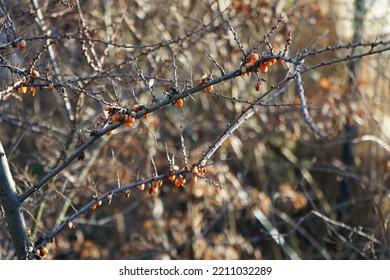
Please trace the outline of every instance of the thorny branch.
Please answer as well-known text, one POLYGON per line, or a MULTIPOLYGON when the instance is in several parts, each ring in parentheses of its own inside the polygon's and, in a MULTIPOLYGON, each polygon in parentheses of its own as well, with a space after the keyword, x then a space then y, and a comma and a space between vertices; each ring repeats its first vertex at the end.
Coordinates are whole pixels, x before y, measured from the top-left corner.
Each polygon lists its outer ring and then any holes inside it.
MULTIPOLYGON (((294 72, 287 71, 286 77, 270 87, 253 101, 240 101, 231 97, 225 97, 237 102, 247 103, 247 106, 237 118, 230 123, 204 154, 197 167, 204 167, 226 140, 243 124, 265 106, 283 94, 294 80, 296 80, 298 93, 300 99, 303 117, 317 135, 327 136, 315 123, 310 116, 308 105, 305 98, 302 75, 321 67, 385 52, 390 50, 389 42, 382 41, 365 43, 359 42, 342 45, 330 46, 321 49, 303 50, 294 56, 288 56, 287 52, 291 42, 291 30, 289 33, 285 48, 276 54, 269 40, 284 17, 279 18, 277 25, 273 26, 270 32, 264 35, 264 40, 251 51, 257 51, 261 44, 265 44, 269 52, 244 71, 240 68, 226 73, 222 66, 211 56, 210 52, 206 49, 208 55, 220 72, 220 76, 189 88, 187 82, 180 82, 177 72, 176 56, 173 57, 174 79, 170 79, 151 74, 145 74, 135 61, 141 57, 167 46, 178 43, 189 38, 197 39, 214 28, 214 22, 221 14, 215 15, 210 22, 182 35, 160 43, 140 45, 131 45, 89 38, 78 1, 77 6, 79 14, 79 33, 72 34, 53 35, 46 27, 36 1, 32 1, 32 6, 37 14, 36 20, 46 35, 27 38, 17 36, 15 29, 1 0, 0 13, 7 16, 5 28, 12 31, 14 38, 10 38, 6 43, 0 44, 0 49, 5 49, 21 40, 32 41, 42 40, 46 41, 43 48, 36 56, 30 66, 31 70, 43 54, 48 52, 55 72, 55 79, 41 78, 30 79, 31 73, 17 66, 12 65, 6 58, 0 56, 1 67, 22 78, 0 91, 0 99, 7 98, 12 91, 22 86, 45 87, 52 85, 58 89, 69 88, 76 92, 85 94, 99 103, 112 106, 113 104, 80 86, 79 82, 90 82, 107 78, 130 78, 136 81, 143 81, 153 97, 153 103, 141 107, 139 111, 130 111, 126 108, 115 108, 130 114, 126 116, 133 116, 137 119, 172 104, 177 100, 185 98, 204 91, 208 86, 215 85, 241 76, 246 73, 258 73, 259 65, 271 59, 278 59, 291 66, 294 72), (96 73, 64 80, 54 57, 53 45, 64 40, 75 40, 81 43, 84 56, 96 73), (141 52, 123 63, 134 64, 139 73, 118 73, 110 72, 124 65, 118 65, 103 70, 97 57, 93 44, 101 44, 118 48, 136 50, 141 52), (312 56, 345 49, 353 49, 358 48, 369 48, 369 50, 358 54, 349 54, 343 57, 326 61, 313 65, 306 65, 305 59, 312 56), (176 90, 179 85, 183 85, 184 91, 176 91, 159 99, 154 88, 149 84, 150 80, 168 85, 174 84, 176 90)), ((90 136, 59 164, 49 172, 32 187, 18 197, 17 203, 21 203, 43 188, 47 183, 68 166, 96 141, 109 132, 125 124, 124 122, 112 122, 106 119, 106 125, 99 129, 92 131, 90 136)), ((155 167, 156 176, 127 185, 114 187, 108 192, 94 199, 67 218, 55 229, 34 246, 39 247, 44 245, 68 226, 78 217, 87 212, 95 204, 106 200, 110 202, 113 196, 139 186, 168 178, 170 171, 157 175, 158 168, 155 167)), ((194 171, 189 167, 183 135, 180 131, 184 162, 184 168, 174 171, 176 175, 189 173, 194 171)), ((344 224, 339 224, 317 212, 312 213, 328 223, 345 227, 360 235, 377 242, 377 240, 361 231, 348 228, 344 224)), ((250 53, 245 51, 244 47, 229 20, 227 22, 244 60, 250 53)), ((72 121, 72 107, 67 102, 67 95, 62 93, 67 111, 72 121)), ((14 119, 0 115, 1 119, 19 126, 27 126, 17 123, 14 119)), ((216 186, 213 182, 202 175, 198 176, 216 186)), ((218 94, 221 98, 225 98, 222 94, 218 94)), ((32 129, 37 126, 31 124, 32 129)))

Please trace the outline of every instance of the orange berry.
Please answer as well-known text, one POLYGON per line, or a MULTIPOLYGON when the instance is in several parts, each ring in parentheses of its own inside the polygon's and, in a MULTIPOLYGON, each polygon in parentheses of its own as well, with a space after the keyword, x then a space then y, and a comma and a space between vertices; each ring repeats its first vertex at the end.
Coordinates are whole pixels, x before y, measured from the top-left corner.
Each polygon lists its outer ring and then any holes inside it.
POLYGON ((169 176, 168 179, 169 180, 173 182, 174 181, 176 176, 174 175, 176 174, 173 174, 169 176))
POLYGON ((182 183, 181 178, 176 178, 174 182, 175 187, 179 188, 181 185, 181 181, 182 183))
POLYGON ((276 62, 276 58, 270 58, 270 60, 272 64, 276 62))
POLYGON ((26 41, 24 40, 20 40, 22 41, 18 41, 16 44, 16 48, 20 51, 23 51, 26 47, 26 41))
POLYGON ((256 63, 259 59, 259 55, 257 53, 253 53, 250 58, 250 60, 252 63, 256 63))
POLYGON ((40 75, 38 71, 36 70, 32 70, 31 75, 34 77, 39 77, 40 75))
POLYGON ((129 117, 127 121, 126 122, 126 126, 130 127, 134 124, 135 120, 135 118, 133 117, 129 117))
POLYGON ((263 63, 268 67, 270 67, 273 63, 272 64, 271 60, 268 60, 263 63))
POLYGON ((210 85, 205 88, 206 92, 211 92, 213 89, 213 85, 210 85))
POLYGON ((48 251, 46 247, 42 246, 40 249, 40 254, 38 254, 42 257, 46 257, 48 253, 48 251))
POLYGON ((284 63, 284 60, 280 58, 278 58, 277 61, 278 64, 280 65, 284 63))
POLYGON ((112 130, 110 132, 109 130, 106 134, 107 136, 108 134, 108 136, 112 134, 112 130))
POLYGON ((111 111, 112 109, 112 107, 111 106, 107 106, 103 109, 106 111, 111 111))
POLYGON ((178 107, 182 107, 184 103, 184 101, 181 97, 180 99, 176 100, 176 102, 175 102, 178 107))
POLYGON ((97 207, 96 203, 95 205, 94 203, 90 208, 91 210, 95 210, 97 207))
POLYGON ((115 123, 117 120, 118 114, 117 116, 116 114, 112 116, 111 119, 111 123, 115 123))
POLYGON ((263 73, 264 74, 268 72, 268 67, 263 63, 262 62, 259 66, 259 68, 262 74, 263 73))
POLYGON ((137 187, 142 191, 143 191, 145 187, 145 184, 141 184, 137 187))
POLYGON ((27 87, 26 86, 22 86, 18 88, 18 92, 21 94, 25 94, 27 91, 27 87))
POLYGON ((29 92, 31 96, 35 96, 36 90, 34 87, 31 87, 29 91, 29 92))
POLYGON ((152 186, 149 191, 152 195, 153 194, 157 195, 158 193, 158 187, 156 186, 152 186))
POLYGON ((99 201, 96 203, 97 207, 98 207, 102 205, 102 201, 99 201))
POLYGON ((145 119, 149 118, 150 113, 146 113, 143 117, 145 119))
POLYGON ((204 176, 206 172, 205 168, 201 167, 203 168, 199 168, 199 174, 200 176, 204 176))

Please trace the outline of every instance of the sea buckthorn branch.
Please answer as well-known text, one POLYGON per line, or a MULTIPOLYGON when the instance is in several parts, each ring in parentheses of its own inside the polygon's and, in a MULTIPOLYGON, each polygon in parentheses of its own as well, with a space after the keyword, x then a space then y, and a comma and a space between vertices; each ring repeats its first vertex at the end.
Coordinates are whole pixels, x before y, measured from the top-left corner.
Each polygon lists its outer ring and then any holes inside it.
MULTIPOLYGON (((239 98, 226 95, 223 94, 218 92, 210 92, 209 95, 211 96, 215 96, 216 98, 220 98, 229 100, 233 102, 243 103, 244 104, 251 105, 255 105, 259 103, 256 97, 253 102, 247 99, 239 99, 239 98)), ((289 102, 291 103, 283 103, 263 104, 262 102, 262 106, 267 107, 283 107, 300 106, 303 104, 301 103, 295 103, 289 102)))
POLYGON ((207 48, 205 46, 206 53, 207 51, 208 56, 214 63, 220 71, 221 75, 222 76, 226 74, 226 72, 223 68, 221 64, 219 64, 217 60, 213 57, 207 48))
MULTIPOLYGON (((242 75, 243 73, 242 69, 238 69, 227 74, 211 80, 179 93, 167 96, 157 100, 150 106, 146 106, 135 114, 135 118, 140 118, 146 114, 157 110, 166 105, 170 104, 179 99, 184 98, 190 95, 203 90, 207 87, 233 78, 242 75)), ((45 176, 33 187, 18 197, 21 202, 44 186, 46 183, 67 166, 81 153, 89 146, 94 143, 97 139, 112 130, 124 124, 117 122, 116 123, 109 125, 98 131, 88 139, 69 156, 66 158, 64 162, 55 168, 45 176)), ((224 140, 226 140, 232 132, 240 126, 243 122, 257 111, 259 106, 250 105, 246 110, 225 133, 222 134, 222 137, 218 139, 212 147, 206 154, 200 162, 200 166, 204 166, 205 164, 220 146, 224 140), (254 108, 258 108, 250 113, 247 112, 254 108)), ((310 68, 300 71, 300 74, 304 73, 312 69, 338 62, 344 61, 390 50, 390 47, 385 48, 355 55, 347 58, 343 58, 321 63, 310 68)), ((271 58, 276 58, 297 65, 303 64, 302 62, 290 57, 284 57, 280 55, 269 55, 263 57, 256 62, 252 67, 245 69, 247 72, 256 71, 258 65, 271 58)), ((296 74, 287 76, 287 78, 271 87, 270 91, 267 92, 257 99, 260 100, 270 93, 273 90, 278 88, 292 79, 296 78, 296 74)), ((285 87, 278 91, 279 94, 284 91, 285 87)))
POLYGON ((182 131, 182 127, 180 127, 180 139, 182 150, 183 156, 183 160, 185 168, 188 168, 188 158, 187 156, 185 143, 182 131))
POLYGON ((105 45, 110 45, 119 48, 123 49, 127 49, 142 50, 140 55, 144 55, 150 52, 153 52, 165 47, 182 42, 184 40, 193 39, 191 38, 199 39, 202 35, 212 31, 217 28, 219 28, 219 25, 214 25, 215 20, 220 18, 220 14, 218 13, 211 19, 209 23, 201 25, 201 26, 169 40, 163 41, 158 43, 154 43, 141 45, 134 45, 123 43, 118 43, 101 39, 97 39, 82 35, 78 33, 49 34, 43 35, 39 35, 31 37, 19 37, 15 36, 15 39, 9 42, 0 45, 0 49, 4 49, 11 45, 15 45, 19 41, 23 40, 27 41, 48 40, 66 40, 87 41, 93 43, 99 43, 105 45), (145 51, 142 49, 148 49, 145 51))
MULTIPOLYGON (((32 187, 18 197, 20 203, 39 190, 43 187, 54 177, 58 174, 72 162, 85 152, 83 151, 90 146, 101 137, 122 125, 127 124, 130 120, 130 118, 135 119, 136 115, 134 111, 126 110, 121 109, 123 108, 111 108, 115 111, 113 114, 110 118, 106 120, 106 124, 99 130, 93 131, 88 139, 87 139, 73 151, 73 153, 64 158, 63 162, 57 166, 48 173, 39 181, 32 187), (128 121, 114 121, 111 117, 119 117, 120 115, 116 113, 123 112, 128 117, 128 121), (112 124, 109 123, 112 121, 112 124)), ((140 118, 146 114, 146 113, 139 112, 138 118, 140 118)))
MULTIPOLYGON (((206 34, 221 27, 222 23, 215 24, 216 22, 226 10, 214 14, 210 21, 195 28, 183 34, 169 40, 158 42, 160 43, 155 43, 140 45, 133 45, 122 43, 117 43, 112 41, 108 41, 100 39, 91 38, 80 34, 81 33, 72 33, 58 34, 54 35, 49 32, 45 35, 36 36, 27 38, 18 37, 15 31, 14 40, 8 42, 0 45, 0 49, 4 49, 11 45, 15 45, 21 41, 52 40, 70 40, 70 39, 92 43, 98 43, 112 46, 123 49, 131 49, 141 51, 138 55, 131 59, 131 61, 140 57, 156 51, 160 49, 174 44, 178 44, 186 40, 197 40, 206 34)), ((130 63, 126 61, 125 62, 115 65, 101 71, 104 72, 119 68, 126 64, 130 63)), ((35 12, 35 13, 39 18, 40 26, 42 27, 41 13, 35 12)), ((33 6, 36 11, 36 2, 33 6)), ((75 4, 70 6, 70 8, 74 8, 75 4)))
POLYGON ((145 77, 142 70, 136 62, 135 59, 133 62, 137 69, 139 73, 139 75, 144 82, 147 87, 149 91, 152 95, 155 98, 153 99, 157 99, 157 98, 156 94, 153 88, 145 77))
MULTIPOLYGON (((97 56, 96 52, 92 43, 90 40, 82 40, 80 41, 82 52, 88 63, 94 71, 99 72, 101 71, 102 66, 97 56)), ((88 29, 85 23, 82 11, 78 0, 76 0, 76 6, 79 17, 79 33, 81 36, 89 38, 88 33, 88 29)))
MULTIPOLYGON (((338 50, 345 49, 354 49, 359 47, 363 47, 365 48, 369 47, 371 49, 371 53, 375 48, 379 46, 386 46, 390 44, 390 41, 381 41, 383 40, 376 42, 354 42, 342 45, 337 45, 324 47, 324 48, 308 50, 307 49, 303 49, 297 56, 297 58, 302 59, 306 58, 306 57, 324 53, 325 52, 330 52, 328 51, 334 52, 338 50)), ((347 55, 346 55, 346 57, 351 57, 347 55)), ((367 52, 370 53, 370 51, 367 52)))
POLYGON ((284 15, 281 15, 278 19, 277 23, 271 27, 271 29, 268 33, 264 34, 264 37, 262 41, 260 41, 258 45, 253 48, 253 51, 255 51, 259 49, 262 45, 262 44, 266 43, 271 55, 274 54, 273 51, 274 49, 269 41, 269 39, 274 33, 278 28, 280 23, 282 22, 285 17, 284 15))
MULTIPOLYGON (((100 73, 93 75, 81 76, 71 79, 65 81, 61 81, 56 79, 52 79, 40 77, 38 80, 43 81, 39 84, 35 79, 34 83, 26 83, 26 86, 41 87, 66 88, 70 88, 75 91, 84 93, 104 104, 109 105, 109 102, 105 101, 103 98, 95 96, 94 94, 72 84, 77 84, 82 81, 87 84, 100 79, 110 78, 113 79, 128 78, 132 81, 139 81, 143 80, 140 74, 116 73, 100 73)), ((155 75, 147 75, 143 74, 144 79, 149 80, 154 80, 163 83, 170 84, 173 82, 169 79, 161 78, 155 75)), ((14 73, 16 73, 26 77, 28 76, 27 72, 23 71, 18 68, 13 66, 9 66, 10 70, 14 73)), ((183 82, 179 84, 184 86, 183 82)), ((85 84, 84 88, 87 86, 85 84)), ((14 87, 17 88, 17 86, 14 87)))
MULTIPOLYGON (((173 71, 173 86, 177 91, 178 89, 178 78, 177 71, 176 58, 174 54, 172 59, 173 71)), ((148 84, 149 86, 149 83, 148 84)))
MULTIPOLYGON (((301 74, 314 68, 312 67, 301 71, 299 67, 304 64, 302 61, 289 57, 284 57, 280 55, 270 55, 261 57, 253 66, 247 68, 244 73, 241 68, 231 72, 186 90, 162 98, 155 101, 152 105, 144 107, 134 115, 137 119, 146 114, 159 109, 164 106, 172 103, 172 101, 189 96, 194 93, 202 91, 207 87, 242 75, 247 72, 255 72, 259 64, 264 62, 271 58, 279 59, 294 64, 299 71, 299 76, 296 72, 287 76, 286 78, 270 88, 271 89, 259 97, 257 102, 249 106, 243 114, 237 119, 233 125, 228 128, 205 155, 200 162, 199 167, 205 166, 207 162, 227 137, 251 116, 264 105, 284 92, 294 78, 300 79, 301 74), (280 89, 266 100, 262 102, 259 101, 276 89, 280 89)), ((67 166, 81 153, 103 135, 112 130, 124 124, 117 121, 112 124, 108 124, 100 130, 96 131, 79 147, 59 165, 38 182, 35 186, 19 196, 19 202, 21 202, 44 186, 52 178, 67 166)), ((385 51, 389 48, 377 50, 341 59, 337 61, 334 60, 322 63, 314 67, 317 67, 347 60, 385 51)), ((107 192, 105 195, 98 197, 96 201, 91 202, 81 209, 78 213, 84 212, 97 201, 101 201, 109 196, 107 192)), ((163 174, 144 181, 150 183, 165 178, 167 178, 168 174, 163 174)), ((65 227, 70 221, 79 215, 72 215, 68 221, 59 226, 65 227)), ((131 184, 127 189, 135 186, 137 185, 131 184)), ((182 173, 189 172, 186 168, 182 173)), ((202 178, 202 175, 195 175, 202 178)))
MULTIPOLYGON (((140 80, 147 79, 154 79, 161 82, 167 83, 171 83, 172 81, 168 79, 160 78, 155 75, 148 75, 142 74, 143 79, 140 74, 129 74, 121 73, 117 74, 113 73, 100 73, 100 74, 88 76, 83 76, 63 82, 56 82, 51 80, 47 80, 47 83, 37 84, 27 84, 27 86, 48 86, 51 82, 56 87, 69 87, 75 90, 81 91, 100 102, 101 102, 107 105, 110 104, 101 98, 80 89, 69 84, 85 80, 92 80, 109 77, 112 78, 128 77, 134 79, 140 80)), ((374 50, 372 47, 369 51, 354 55, 348 55, 342 58, 325 61, 309 67, 305 66, 300 72, 301 74, 319 67, 358 58, 369 55, 381 53, 389 50, 389 47, 374 50)), ((286 62, 289 62, 298 65, 300 61, 308 55, 302 54, 298 54, 295 59, 290 57, 286 57, 279 55, 264 55, 251 69, 245 69, 245 71, 250 72, 256 69, 257 66, 261 63, 272 58, 281 59, 286 62)), ((367 47, 373 45, 368 43, 363 44, 359 43, 354 44, 350 44, 334 47, 327 47, 316 51, 316 53, 312 53, 312 55, 322 53, 326 51, 334 51, 341 48, 349 48, 363 45, 367 47)), ((217 79, 211 80, 207 83, 204 84, 205 87, 234 77, 239 75, 239 71, 233 71, 217 79)), ((6 65, 12 72, 24 75, 28 75, 16 67, 6 64, 6 65)), ((377 42, 373 46, 390 44, 390 42, 377 42)), ((190 94, 195 93, 198 89, 191 88, 190 94)), ((179 98, 187 97, 184 95, 179 98)))
MULTIPOLYGON (((107 200, 109 205, 110 204, 115 195, 123 193, 124 195, 129 194, 130 189, 139 188, 149 184, 153 185, 154 182, 165 180, 170 176, 169 172, 163 174, 146 179, 138 181, 137 182, 120 187, 114 187, 109 191, 100 196, 97 197, 85 205, 76 212, 71 215, 64 221, 55 229, 50 233, 41 238, 39 238, 39 242, 35 242, 35 249, 43 246, 51 240, 67 227, 72 225, 72 221, 73 221, 80 216, 92 210, 96 209, 95 205, 101 206, 103 201, 107 200)), ((192 171, 186 168, 179 170, 175 171, 175 175, 178 176, 188 173, 192 171)))
MULTIPOLYGON (((301 100, 303 113, 306 121, 315 132, 319 135, 324 136, 325 134, 315 125, 311 119, 307 109, 307 104, 304 97, 301 74, 323 66, 346 61, 352 59, 360 58, 365 56, 384 52, 390 50, 390 47, 380 49, 367 51, 367 52, 349 56, 320 63, 302 70, 303 62, 302 60, 275 55, 265 56, 249 68, 245 70, 250 72, 257 68, 257 65, 273 57, 294 64, 296 68, 296 71, 275 85, 271 86, 270 90, 265 93, 256 100, 260 100, 271 93, 271 91, 285 84, 277 93, 279 94, 285 91, 286 87, 292 79, 297 79, 298 91, 301 100)), ((199 166, 204 166, 211 157, 219 148, 226 139, 243 123, 258 110, 261 108, 261 104, 267 103, 272 100, 275 95, 273 95, 269 101, 265 103, 265 101, 256 106, 252 105, 248 106, 238 118, 220 135, 201 160, 199 166)))
POLYGON ((233 35, 234 39, 238 46, 238 47, 240 50, 244 58, 246 55, 246 53, 242 44, 239 38, 237 33, 234 29, 229 20, 227 18, 226 22, 229 26, 229 28, 233 35))
POLYGON ((385 47, 380 49, 376 49, 376 50, 371 49, 368 51, 360 53, 353 55, 347 55, 344 57, 327 61, 325 61, 309 67, 305 67, 305 69, 301 70, 300 73, 303 74, 309 71, 311 71, 317 68, 325 66, 329 66, 333 64, 348 61, 350 60, 362 58, 366 56, 383 53, 384 52, 390 51, 390 45, 389 47, 385 47))
POLYGON ((325 133, 315 124, 310 116, 308 109, 307 103, 306 102, 306 98, 305 98, 303 85, 300 70, 300 65, 296 65, 296 72, 295 70, 297 84, 298 94, 302 104, 302 107, 301 105, 303 115, 306 121, 318 136, 326 137, 326 133, 325 133))
POLYGON ((37 53, 35 57, 32 58, 32 62, 30 64, 30 68, 28 72, 30 73, 32 71, 36 68, 35 66, 37 63, 41 58, 43 54, 47 52, 49 47, 56 43, 53 41, 47 41, 43 46, 41 50, 37 53))
MULTIPOLYGON (((46 21, 41 9, 39 8, 39 4, 36 0, 32 0, 30 7, 32 15, 35 11, 35 19, 41 31, 49 35, 51 34, 51 31, 46 24, 46 21)), ((56 79, 62 80, 61 72, 58 64, 54 50, 54 44, 47 43, 48 46, 47 49, 50 61, 54 71, 56 79)), ((74 113, 69 99, 65 88, 63 94, 63 98, 57 102, 63 102, 63 106, 65 110, 69 123, 74 123, 74 113)))

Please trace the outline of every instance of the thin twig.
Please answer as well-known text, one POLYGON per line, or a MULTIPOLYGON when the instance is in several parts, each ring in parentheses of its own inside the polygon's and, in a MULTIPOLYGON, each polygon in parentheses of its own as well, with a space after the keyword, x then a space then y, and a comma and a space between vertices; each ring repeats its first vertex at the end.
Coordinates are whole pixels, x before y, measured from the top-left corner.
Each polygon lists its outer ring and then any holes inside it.
POLYGON ((319 128, 313 121, 308 110, 306 99, 304 94, 304 90, 301 77, 300 69, 300 65, 296 65, 296 72, 295 72, 297 83, 298 95, 301 101, 302 105, 302 107, 301 105, 303 115, 306 121, 314 131, 317 135, 325 137, 327 135, 323 132, 319 128))

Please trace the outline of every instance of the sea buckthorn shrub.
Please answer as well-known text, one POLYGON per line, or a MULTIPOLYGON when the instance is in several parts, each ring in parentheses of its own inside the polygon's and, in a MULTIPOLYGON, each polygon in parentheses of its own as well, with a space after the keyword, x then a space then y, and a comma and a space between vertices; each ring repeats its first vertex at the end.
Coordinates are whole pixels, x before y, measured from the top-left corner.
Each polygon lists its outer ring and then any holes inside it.
MULTIPOLYGON (((343 0, 328 6, 328 1, 262 1, 239 0, 229 1, 49 1, 45 5, 39 1, 0 2, 0 12, 4 19, 0 41, 0 138, 11 166, 31 243, 31 250, 26 250, 29 259, 272 259, 298 258, 307 259, 387 258, 389 236, 386 221, 389 211, 388 185, 390 176, 388 95, 389 79, 385 73, 389 60, 389 33, 367 29, 369 25, 386 18, 359 18, 359 10, 348 9, 352 15, 340 15, 343 0), (345 21, 354 22, 345 34, 338 33, 345 21)), ((6 220, 1 219, 0 256, 5 259, 16 258, 7 229, 6 220)))

